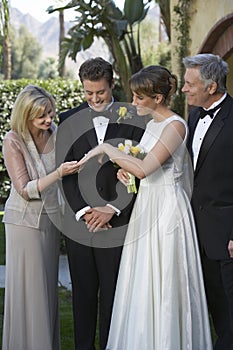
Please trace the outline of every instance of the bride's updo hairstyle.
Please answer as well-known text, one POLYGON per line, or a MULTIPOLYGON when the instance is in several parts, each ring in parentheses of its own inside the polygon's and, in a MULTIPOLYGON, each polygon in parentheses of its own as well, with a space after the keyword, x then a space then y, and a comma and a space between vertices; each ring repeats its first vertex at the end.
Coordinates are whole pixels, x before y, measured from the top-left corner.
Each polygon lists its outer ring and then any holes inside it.
POLYGON ((131 90, 135 93, 139 95, 143 94, 152 98, 155 98, 157 94, 162 94, 164 99, 163 102, 165 103, 169 103, 171 98, 175 93, 177 89, 177 77, 173 74, 166 68, 158 65, 152 65, 142 69, 138 72, 133 75, 130 79, 130 84, 131 90))

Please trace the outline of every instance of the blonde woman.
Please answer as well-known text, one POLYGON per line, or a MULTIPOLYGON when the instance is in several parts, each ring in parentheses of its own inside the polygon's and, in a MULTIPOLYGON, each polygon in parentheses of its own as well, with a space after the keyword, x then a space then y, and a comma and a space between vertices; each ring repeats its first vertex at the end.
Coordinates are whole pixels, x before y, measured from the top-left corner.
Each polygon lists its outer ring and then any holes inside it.
POLYGON ((11 191, 5 206, 3 221, 5 225, 6 239, 6 279, 3 336, 3 350, 56 350, 60 348, 59 337, 58 289, 59 230, 55 227, 59 219, 59 206, 57 193, 57 181, 64 176, 73 173, 77 170, 76 162, 67 162, 55 169, 55 157, 54 146, 56 131, 56 127, 53 121, 55 113, 55 101, 52 95, 39 86, 27 85, 19 94, 14 104, 11 119, 11 130, 6 134, 3 144, 3 152, 4 160, 11 182, 11 191))

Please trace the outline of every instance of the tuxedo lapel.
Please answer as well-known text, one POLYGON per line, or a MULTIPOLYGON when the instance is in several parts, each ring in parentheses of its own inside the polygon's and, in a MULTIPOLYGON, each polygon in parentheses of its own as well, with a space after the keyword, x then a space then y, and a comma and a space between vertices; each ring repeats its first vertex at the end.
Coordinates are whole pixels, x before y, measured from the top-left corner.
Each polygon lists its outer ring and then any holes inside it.
MULTIPOLYGON (((195 176, 196 176, 208 154, 209 151, 213 143, 215 142, 216 138, 224 126, 226 119, 231 116, 230 112, 231 102, 231 98, 228 93, 220 110, 215 117, 206 133, 201 146, 199 154, 195 171, 195 176)), ((197 124, 199 120, 199 112, 198 107, 195 111, 191 111, 190 116, 188 123, 189 127, 189 141, 188 139, 187 147, 191 155, 193 161, 192 148, 193 138, 197 124)))
POLYGON ((224 124, 222 117, 223 114, 221 112, 223 111, 220 111, 214 119, 207 132, 202 143, 199 154, 195 171, 195 175, 196 175, 205 159, 211 147, 222 128, 223 128, 224 124))
POLYGON ((108 124, 104 140, 111 140, 115 139, 122 138, 125 133, 128 124, 126 124, 122 123, 122 128, 117 122, 118 117, 119 119, 119 115, 116 111, 120 108, 119 107, 118 103, 115 102, 110 108, 102 112, 96 112, 92 110, 89 111, 92 112, 88 114, 88 122, 91 130, 88 131, 87 136, 88 141, 91 147, 91 148, 95 147, 98 143, 96 134, 94 126, 93 119, 94 118, 98 116, 103 116, 109 119, 109 124, 108 124))
POLYGON ((190 154, 192 160, 193 162, 193 156, 192 145, 194 134, 199 118, 199 112, 198 112, 195 114, 190 116, 190 118, 188 122, 189 131, 189 135, 187 143, 187 148, 190 154))
MULTIPOLYGON (((96 132, 94 126, 92 118, 90 121, 92 127, 87 133, 87 139, 91 147, 91 148, 95 147, 98 143, 96 132)), ((111 139, 116 138, 117 128, 117 127, 116 123, 112 123, 109 121, 104 139, 105 140, 107 140, 111 139)))
POLYGON ((94 125, 93 120, 97 115, 89 106, 88 109, 87 117, 88 117, 87 123, 88 127, 87 138, 88 142, 92 148, 96 147, 98 144, 97 136, 96 133, 94 125))
POLYGON ((108 126, 106 131, 105 140, 115 139, 117 136, 117 125, 118 124, 114 123, 109 122, 108 126))
POLYGON ((94 127, 92 129, 88 131, 87 135, 87 139, 91 147, 92 148, 96 147, 98 144, 97 137, 94 127))

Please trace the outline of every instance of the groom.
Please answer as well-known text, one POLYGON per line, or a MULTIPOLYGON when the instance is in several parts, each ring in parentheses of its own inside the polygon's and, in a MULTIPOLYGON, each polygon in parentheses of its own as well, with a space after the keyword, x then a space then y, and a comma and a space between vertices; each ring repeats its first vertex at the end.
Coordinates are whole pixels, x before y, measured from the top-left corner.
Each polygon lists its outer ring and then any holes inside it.
MULTIPOLYGON (((110 324, 113 301, 123 241, 132 207, 135 199, 135 195, 128 195, 123 185, 118 183, 116 175, 117 169, 112 162, 106 160, 101 166, 96 159, 91 162, 78 174, 66 177, 62 181, 62 190, 66 201, 63 230, 66 236, 66 245, 72 284, 72 292, 75 342, 75 350, 86 350, 95 349, 95 340, 98 309, 99 302, 99 327, 100 349, 104 350, 106 346, 110 324)), ((98 57, 86 60, 80 67, 79 74, 83 87, 86 101, 76 108, 60 114, 59 118, 60 122, 57 137, 57 162, 70 159, 79 160, 91 149, 102 142, 106 141, 116 145, 123 140, 128 139, 139 141, 144 131, 144 121, 135 116, 128 120, 121 120, 117 123, 121 115, 119 111, 122 104, 117 103, 113 97, 114 82, 112 64, 98 57), (135 126, 138 121, 140 127, 135 126)))

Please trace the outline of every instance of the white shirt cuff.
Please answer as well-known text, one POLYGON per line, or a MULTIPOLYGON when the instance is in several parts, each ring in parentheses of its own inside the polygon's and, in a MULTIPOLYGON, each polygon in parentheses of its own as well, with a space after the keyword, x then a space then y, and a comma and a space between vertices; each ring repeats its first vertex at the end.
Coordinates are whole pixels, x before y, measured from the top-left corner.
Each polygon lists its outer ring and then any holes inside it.
POLYGON ((86 212, 87 211, 92 208, 89 206, 87 206, 81 209, 82 210, 77 211, 75 215, 76 221, 79 221, 80 219, 86 212))
POLYGON ((121 211, 112 205, 111 204, 107 204, 105 205, 113 209, 114 210, 116 215, 119 216, 121 213, 121 211))

